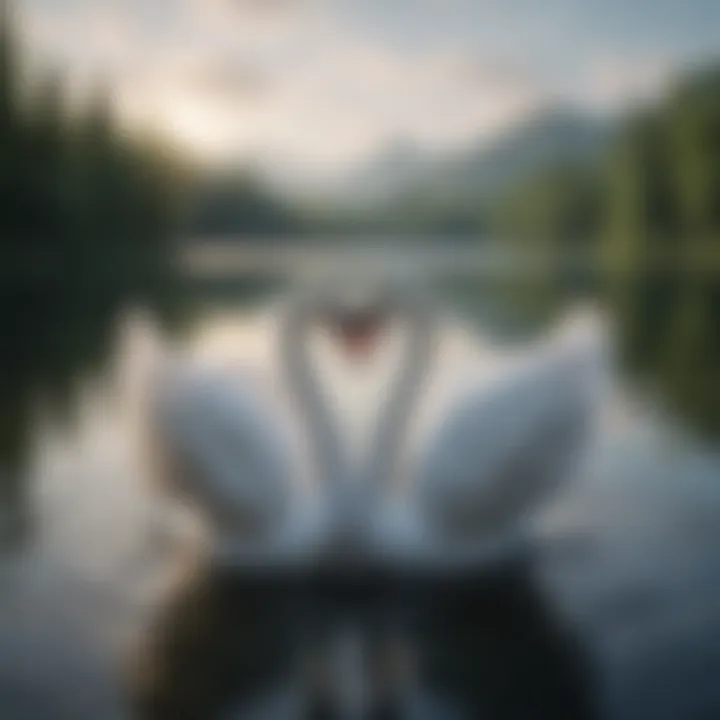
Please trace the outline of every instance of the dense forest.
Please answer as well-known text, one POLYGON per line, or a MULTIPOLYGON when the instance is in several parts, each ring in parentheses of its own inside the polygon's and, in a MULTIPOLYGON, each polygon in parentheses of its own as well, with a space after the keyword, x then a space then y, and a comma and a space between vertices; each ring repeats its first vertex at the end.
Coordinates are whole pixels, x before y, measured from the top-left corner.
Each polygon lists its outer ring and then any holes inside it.
MULTIPOLYGON (((617 325, 619 343, 627 368, 638 375, 670 410, 690 419, 701 431, 716 435, 720 429, 720 236, 720 67, 712 67, 686 75, 663 101, 624 119, 601 162, 552 165, 515 189, 496 210, 495 222, 508 242, 561 255, 579 252, 592 263, 595 285, 617 325)), ((545 291, 551 296, 562 285, 549 277, 545 291)))
MULTIPOLYGON (((0 277, 0 399, 0 508, 22 508, 24 484, 22 478, 34 399, 41 397, 62 412, 67 411, 74 381, 80 373, 100 366, 108 352, 117 313, 129 302, 141 302, 164 312, 172 310, 174 282, 169 261, 172 239, 176 233, 176 198, 181 189, 182 168, 160 144, 127 134, 115 119, 109 95, 100 88, 81 105, 68 103, 62 77, 50 74, 31 83, 26 82, 17 34, 7 11, 0 21, 0 277)), ((13 536, 20 532, 22 513, 0 513, 1 534, 13 536)))
POLYGON ((677 89, 662 108, 639 117, 624 130, 609 164, 607 261, 614 278, 610 299, 620 326, 622 344, 630 367, 650 375, 672 408, 695 419, 702 428, 717 434, 720 429, 720 313, 720 232, 720 69, 701 73, 677 89))

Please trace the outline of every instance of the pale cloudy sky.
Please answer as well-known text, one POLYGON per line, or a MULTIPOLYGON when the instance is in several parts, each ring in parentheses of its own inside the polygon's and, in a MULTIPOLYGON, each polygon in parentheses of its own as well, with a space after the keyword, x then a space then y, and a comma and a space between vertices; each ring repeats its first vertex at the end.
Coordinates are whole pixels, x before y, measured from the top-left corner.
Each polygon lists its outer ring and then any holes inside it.
POLYGON ((130 118, 162 127, 200 155, 213 161, 252 156, 279 167, 328 173, 360 159, 392 139, 402 137, 427 146, 458 145, 490 134, 541 105, 561 100, 606 113, 658 90, 676 68, 720 51, 720 0, 20 0, 20 9, 31 47, 51 64, 66 67, 79 84, 100 76, 112 81, 119 107, 130 118))

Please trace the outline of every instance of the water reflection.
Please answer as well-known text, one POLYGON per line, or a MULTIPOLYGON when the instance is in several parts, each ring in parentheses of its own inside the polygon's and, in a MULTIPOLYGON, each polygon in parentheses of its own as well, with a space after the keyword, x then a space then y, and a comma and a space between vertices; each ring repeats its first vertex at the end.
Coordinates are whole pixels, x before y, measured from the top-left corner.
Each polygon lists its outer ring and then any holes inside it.
POLYGON ((273 717, 260 711, 269 696, 274 713, 282 707, 282 689, 302 681, 304 692, 298 695, 291 717, 334 718, 347 716, 378 718, 431 718, 454 720, 487 717, 511 720, 529 718, 599 718, 597 687, 589 650, 565 626, 535 583, 530 557, 520 557, 476 576, 401 578, 378 574, 338 576, 337 572, 307 580, 261 574, 252 577, 220 572, 202 573, 189 578, 161 615, 149 642, 134 690, 137 717, 152 719, 178 718, 273 717))
POLYGON ((427 600, 420 635, 422 677, 425 684, 459 709, 458 717, 487 717, 512 720, 526 718, 599 718, 597 687, 590 652, 568 628, 536 584, 530 557, 523 557, 476 576, 464 576, 445 583, 438 583, 425 593, 427 600))
POLYGON ((293 638, 302 622, 302 611, 297 590, 290 579, 260 575, 255 577, 229 572, 214 572, 206 568, 198 571, 178 589, 160 615, 156 627, 152 629, 138 667, 132 668, 136 681, 133 688, 135 713, 138 718, 164 720, 225 717, 236 706, 242 707, 274 689, 287 679, 293 666, 293 638))

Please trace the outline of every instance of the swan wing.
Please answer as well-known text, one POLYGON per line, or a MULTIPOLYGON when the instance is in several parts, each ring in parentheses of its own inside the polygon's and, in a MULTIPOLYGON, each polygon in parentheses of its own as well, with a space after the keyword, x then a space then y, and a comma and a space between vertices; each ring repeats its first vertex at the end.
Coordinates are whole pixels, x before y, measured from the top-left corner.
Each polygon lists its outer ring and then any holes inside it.
POLYGON ((153 405, 153 415, 159 441, 170 461, 167 481, 202 510, 210 519, 215 528, 256 536, 278 529, 288 510, 291 488, 290 453, 277 416, 252 378, 210 370, 185 369, 171 374, 159 384, 153 405))
POLYGON ((473 390, 453 402, 421 457, 414 487, 419 514, 434 537, 480 540, 503 534, 518 523, 568 477, 580 456, 588 436, 597 400, 604 355, 599 335, 585 332, 578 334, 576 323, 571 323, 499 382, 479 390, 473 390))

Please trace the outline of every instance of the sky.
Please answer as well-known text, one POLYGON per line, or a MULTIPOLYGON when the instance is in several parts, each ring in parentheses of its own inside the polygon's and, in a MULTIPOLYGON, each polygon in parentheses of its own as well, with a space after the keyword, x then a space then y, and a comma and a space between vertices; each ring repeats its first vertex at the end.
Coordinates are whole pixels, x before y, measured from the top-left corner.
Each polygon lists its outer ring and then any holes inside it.
POLYGON ((330 176, 358 164, 398 139, 432 150, 483 142, 514 121, 551 104, 569 104, 597 113, 615 113, 634 102, 659 94, 681 67, 720 54, 720 0, 114 0, 19 0, 21 16, 33 58, 66 71, 78 89, 100 81, 110 83, 120 112, 131 122, 146 124, 165 132, 202 160, 213 163, 250 159, 286 174, 330 176))

